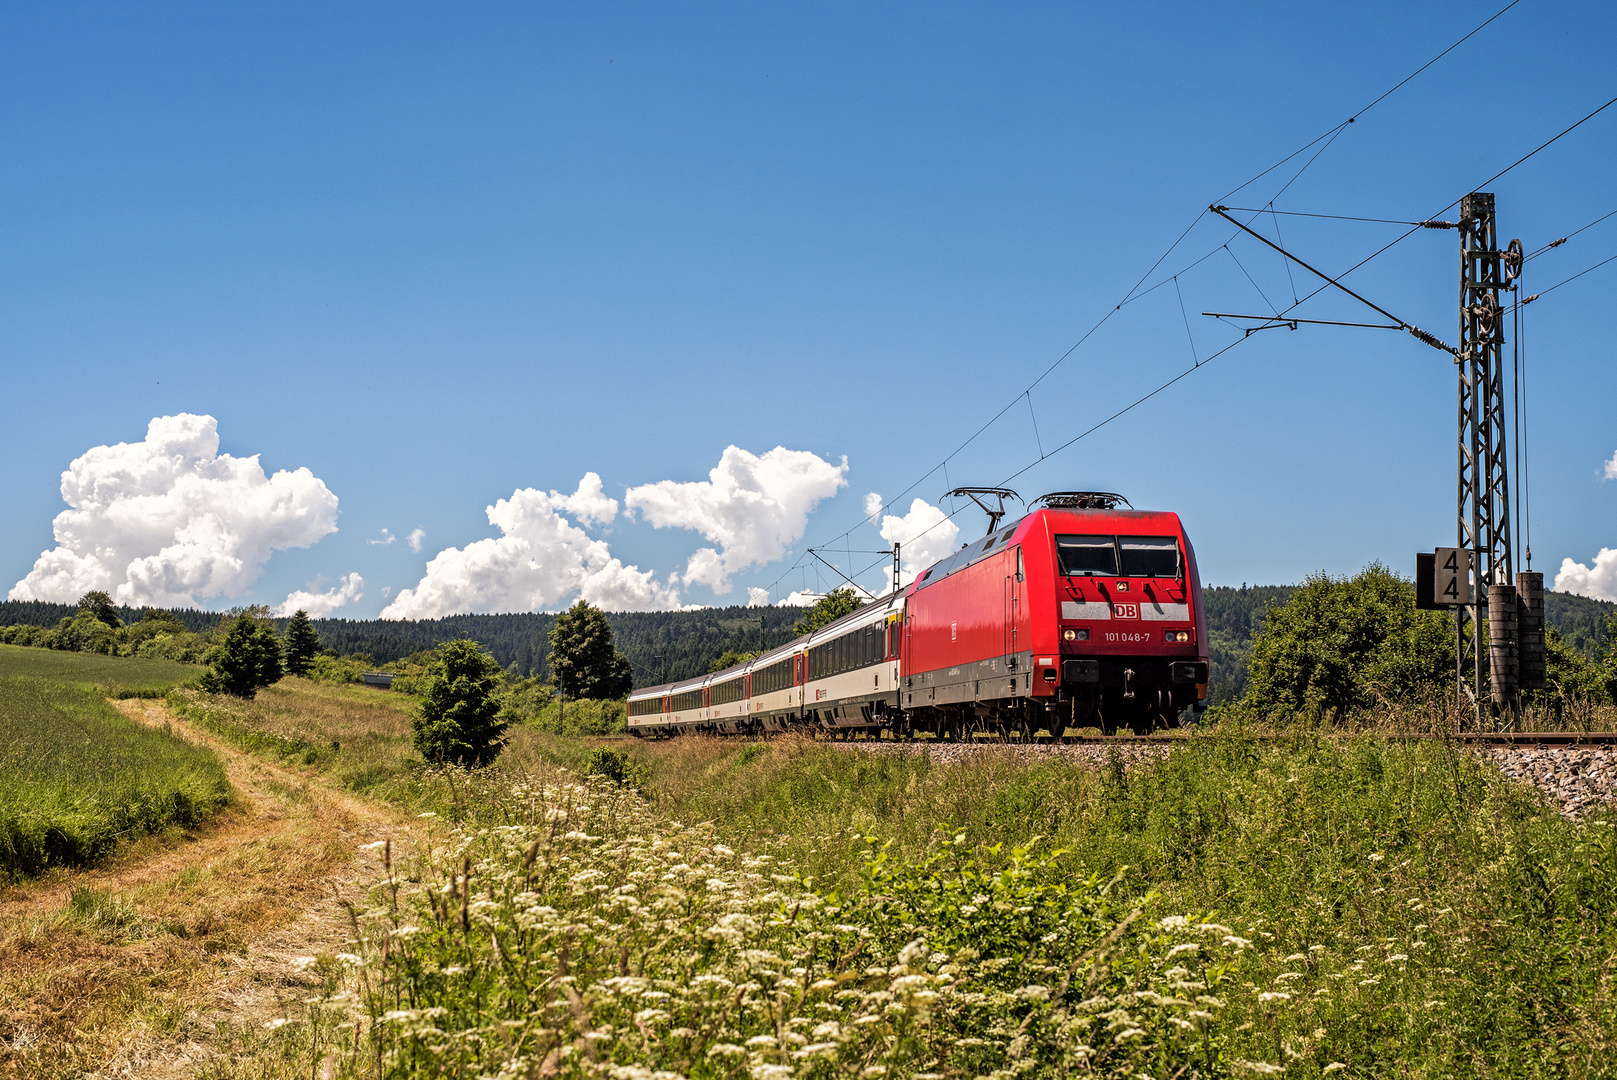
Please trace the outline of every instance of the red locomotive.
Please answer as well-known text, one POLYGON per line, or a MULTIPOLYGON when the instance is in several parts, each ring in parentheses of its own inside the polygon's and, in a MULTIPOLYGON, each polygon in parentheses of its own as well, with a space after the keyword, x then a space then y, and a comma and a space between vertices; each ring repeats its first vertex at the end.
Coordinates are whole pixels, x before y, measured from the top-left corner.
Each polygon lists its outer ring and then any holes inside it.
POLYGON ((924 732, 951 739, 989 731, 1028 739, 1042 731, 1059 738, 1070 727, 1098 727, 1109 735, 1124 725, 1138 732, 1175 724, 1184 709, 1201 707, 1209 682, 1206 628, 1194 551, 1176 514, 1131 509, 1119 495, 1060 491, 1040 498, 1036 509, 929 567, 900 595, 881 598, 860 610, 744 664, 696 679, 634 691, 629 698, 629 730, 640 735, 699 730, 742 733, 803 727, 833 731, 890 729, 898 738, 924 732))

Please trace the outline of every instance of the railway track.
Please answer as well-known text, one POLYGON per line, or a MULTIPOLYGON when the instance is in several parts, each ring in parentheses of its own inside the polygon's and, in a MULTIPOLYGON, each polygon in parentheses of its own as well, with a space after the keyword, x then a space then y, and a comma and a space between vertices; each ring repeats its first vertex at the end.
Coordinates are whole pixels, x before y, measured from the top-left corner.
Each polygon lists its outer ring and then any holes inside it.
MULTIPOLYGON (((1471 746, 1510 779, 1536 788, 1566 817, 1581 818, 1598 811, 1617 812, 1617 732, 1468 732, 1450 736, 1420 734, 1388 735, 1390 741, 1451 741, 1471 746)), ((1176 746, 1196 739, 1195 733, 1171 732, 1135 737, 1070 737, 1063 741, 1008 742, 982 739, 953 741, 857 739, 830 743, 851 751, 881 754, 924 754, 939 764, 960 764, 989 755, 1004 755, 1029 760, 1056 758, 1099 769, 1119 759, 1126 769, 1163 757, 1176 746)), ((1282 741, 1293 736, 1277 735, 1252 735, 1256 741, 1282 741)))
MULTIPOLYGON (((823 740, 830 742, 847 742, 852 744, 921 747, 970 746, 994 747, 1037 746, 1048 747, 1089 745, 1102 746, 1172 745, 1200 737, 1195 731, 1171 731, 1146 735, 1092 736, 1069 736, 1060 742, 1046 737, 1027 742, 988 736, 961 740, 856 738, 823 740)), ((1562 731, 1558 732, 1463 732, 1443 735, 1427 733, 1386 733, 1382 737, 1395 740, 1445 740, 1477 745, 1524 748, 1617 746, 1617 731, 1562 731)), ((1259 741, 1277 741, 1296 737, 1283 734, 1252 734, 1245 737, 1259 741)))

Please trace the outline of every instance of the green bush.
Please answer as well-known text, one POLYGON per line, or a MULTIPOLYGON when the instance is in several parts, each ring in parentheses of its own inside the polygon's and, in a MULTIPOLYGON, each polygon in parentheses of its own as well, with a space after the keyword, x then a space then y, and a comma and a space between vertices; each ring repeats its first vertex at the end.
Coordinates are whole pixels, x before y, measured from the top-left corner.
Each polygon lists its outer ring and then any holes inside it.
POLYGON ((592 752, 583 772, 584 777, 601 777, 619 786, 643 790, 649 778, 649 770, 644 765, 634 762, 626 752, 609 747, 597 747, 592 752))
POLYGON ((324 654, 314 656, 309 667, 304 676, 318 682, 349 684, 362 683, 364 673, 373 669, 368 658, 340 657, 324 654))
POLYGON ((1244 704, 1266 714, 1287 715, 1296 712, 1341 716, 1380 702, 1439 692, 1453 683, 1455 667, 1453 619, 1442 612, 1416 610, 1413 585, 1376 562, 1353 577, 1337 579, 1323 573, 1311 575, 1284 606, 1270 610, 1264 630, 1253 641, 1244 704))
POLYGON ((526 722, 528 726, 554 734, 576 736, 596 736, 621 734, 627 731, 627 702, 620 700, 568 700, 564 702, 550 701, 526 722))

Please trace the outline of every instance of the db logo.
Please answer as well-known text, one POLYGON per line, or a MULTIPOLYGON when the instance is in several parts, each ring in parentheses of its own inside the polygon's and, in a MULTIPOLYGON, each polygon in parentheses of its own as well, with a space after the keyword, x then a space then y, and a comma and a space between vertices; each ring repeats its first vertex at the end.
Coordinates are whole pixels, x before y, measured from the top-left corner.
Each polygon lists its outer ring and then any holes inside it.
POLYGON ((1113 617, 1120 619, 1139 619, 1139 611, 1138 604, 1134 603, 1122 603, 1113 605, 1113 617))

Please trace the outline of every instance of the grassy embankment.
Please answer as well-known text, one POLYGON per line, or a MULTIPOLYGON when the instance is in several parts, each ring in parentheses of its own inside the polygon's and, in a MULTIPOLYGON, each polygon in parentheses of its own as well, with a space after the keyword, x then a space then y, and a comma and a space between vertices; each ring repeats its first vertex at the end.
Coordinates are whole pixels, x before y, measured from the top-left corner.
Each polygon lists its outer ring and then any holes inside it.
POLYGON ((0 878, 36 873, 53 866, 86 866, 106 856, 119 842, 174 826, 191 826, 221 808, 229 796, 222 766, 212 753, 128 719, 108 704, 105 697, 158 697, 197 675, 196 669, 167 661, 126 659, 0 646, 0 878))
POLYGON ((311 756, 309 769, 463 825, 459 843, 422 866, 361 923, 369 965, 354 976, 356 1030, 288 1026, 276 1036, 288 1057, 333 1053, 341 1068, 364 1074, 382 1060, 403 1076, 515 1056, 581 1075, 616 1061, 716 1077, 789 1066, 802 1075, 844 1075, 870 1068, 972 1076, 1019 1059, 1050 1075, 1079 1067, 1068 1051, 1088 1046, 1093 1064, 1171 1073, 1184 1064, 1209 1075, 1280 1070, 1289 1075, 1458 1075, 1593 1076, 1617 1074, 1617 837, 1607 814, 1569 822, 1457 744, 1312 733, 1261 743, 1232 728, 1199 736, 1157 763, 1097 768, 987 754, 956 765, 782 738, 776 742, 576 740, 516 728, 498 767, 477 775, 433 773, 410 763, 406 704, 372 692, 315 724, 328 689, 293 683, 239 711, 237 739, 311 756), (602 744, 627 752, 649 801, 625 789, 584 794, 571 781, 602 744))

